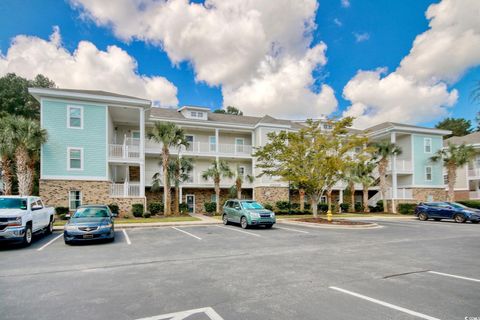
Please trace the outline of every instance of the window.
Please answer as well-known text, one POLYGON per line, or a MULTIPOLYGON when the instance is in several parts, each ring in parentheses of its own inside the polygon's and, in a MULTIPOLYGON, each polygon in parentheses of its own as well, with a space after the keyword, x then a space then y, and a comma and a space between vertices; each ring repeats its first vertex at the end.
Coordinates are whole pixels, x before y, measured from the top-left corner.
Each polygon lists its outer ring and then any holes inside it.
POLYGON ((194 141, 194 136, 192 135, 185 135, 186 141, 190 142, 188 143, 193 143, 194 141))
POLYGON ((331 124, 324 124, 323 127, 325 130, 331 130, 333 128, 331 124))
POLYGON ((67 126, 68 128, 83 129, 83 107, 75 106, 68 106, 68 121, 67 126))
POLYGON ((197 117, 199 118, 203 118, 203 112, 197 112, 197 117))
POLYGON ((424 138, 424 152, 427 153, 431 153, 432 151, 432 142, 431 138, 424 138))
POLYGON ((216 150, 216 137, 214 136, 210 136, 209 139, 210 151, 215 152, 216 150))
POLYGON ((245 144, 244 138, 236 138, 235 141, 235 148, 236 152, 244 152, 244 142, 245 144))
POLYGON ((69 192, 69 206, 70 210, 76 210, 80 205, 81 207, 82 201, 81 192, 77 190, 73 190, 69 192))
POLYGON ((197 115, 197 112, 195 111, 191 111, 190 115, 192 116, 190 117, 195 117, 196 119, 197 115))
POLYGON ((443 177, 445 186, 447 183, 448 185, 448 175, 444 174, 443 177))
POLYGON ((83 149, 81 148, 68 148, 68 170, 83 170, 83 149))
POLYGON ((140 131, 136 130, 132 130, 131 133, 131 135, 132 139, 139 140, 140 140, 140 131))
POLYGON ((211 202, 216 202, 216 194, 212 194, 211 197, 211 202))
POLYGON ((432 167, 430 166, 426 166, 425 169, 425 180, 428 181, 432 181, 432 167))
POLYGON ((238 172, 239 176, 244 177, 245 175, 245 168, 244 166, 240 166, 238 169, 238 172))

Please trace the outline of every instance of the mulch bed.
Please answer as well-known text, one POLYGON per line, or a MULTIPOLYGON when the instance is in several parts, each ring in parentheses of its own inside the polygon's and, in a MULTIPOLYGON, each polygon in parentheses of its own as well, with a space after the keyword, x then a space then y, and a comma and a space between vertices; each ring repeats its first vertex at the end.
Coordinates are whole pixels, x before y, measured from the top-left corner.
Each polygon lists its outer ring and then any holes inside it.
POLYGON ((347 220, 335 219, 331 221, 326 220, 328 219, 320 218, 304 218, 302 219, 295 219, 295 221, 299 221, 304 222, 321 224, 338 225, 368 225, 371 223, 366 223, 364 222, 347 220))

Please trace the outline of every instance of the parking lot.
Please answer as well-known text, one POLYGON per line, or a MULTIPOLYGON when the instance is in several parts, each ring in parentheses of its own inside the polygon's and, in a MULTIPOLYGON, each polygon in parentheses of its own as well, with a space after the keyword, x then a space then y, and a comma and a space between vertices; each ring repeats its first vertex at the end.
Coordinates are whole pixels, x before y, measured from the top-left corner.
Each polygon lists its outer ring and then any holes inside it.
POLYGON ((60 233, 38 238, 29 248, 21 248, 2 245, 0 253, 0 307, 2 319, 139 319, 149 317, 153 319, 415 319, 462 319, 480 316, 480 226, 447 222, 393 221, 377 220, 381 228, 358 230, 324 229, 280 224, 269 230, 261 228, 244 230, 236 226, 209 225, 116 230, 115 243, 65 246, 60 233))

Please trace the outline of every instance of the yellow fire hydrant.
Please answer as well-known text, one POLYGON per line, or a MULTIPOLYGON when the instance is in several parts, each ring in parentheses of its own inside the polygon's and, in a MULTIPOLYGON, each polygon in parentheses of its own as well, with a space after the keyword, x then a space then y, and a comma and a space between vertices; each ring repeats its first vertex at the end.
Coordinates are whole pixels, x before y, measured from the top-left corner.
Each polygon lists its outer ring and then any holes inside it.
POLYGON ((331 210, 328 210, 327 213, 326 217, 327 215, 327 219, 330 223, 332 220, 332 215, 333 217, 331 210))

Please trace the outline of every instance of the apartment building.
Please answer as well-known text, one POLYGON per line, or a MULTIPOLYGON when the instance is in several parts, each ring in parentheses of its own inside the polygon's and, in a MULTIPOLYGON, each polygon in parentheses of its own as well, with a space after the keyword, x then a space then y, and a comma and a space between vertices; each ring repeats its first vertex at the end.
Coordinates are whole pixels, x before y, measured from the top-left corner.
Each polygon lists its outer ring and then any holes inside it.
MULTIPOLYGON (((213 182, 202 179, 201 174, 217 159, 225 160, 234 171, 257 177, 251 184, 245 179, 243 195, 264 203, 274 203, 279 200, 288 200, 290 191, 287 182, 268 176, 258 177, 261 172, 252 153, 255 148, 265 145, 268 140, 267 133, 300 129, 302 124, 294 121, 277 119, 270 116, 256 117, 213 113, 207 107, 187 106, 176 109, 154 108, 149 100, 101 91, 31 88, 30 93, 41 103, 41 124, 48 132, 48 140, 41 148, 40 194, 49 205, 76 208, 79 204, 98 203, 117 203, 123 212, 129 212, 132 204, 163 200, 163 193, 151 191, 153 175, 160 171, 161 145, 146 138, 149 130, 156 121, 173 122, 184 129, 190 144, 188 148, 179 150, 170 150, 172 157, 191 157, 194 161, 194 167, 189 179, 181 185, 181 201, 187 203, 191 212, 203 212, 203 202, 215 201, 213 182)), ((442 200, 445 195, 441 164, 430 164, 427 159, 442 146, 442 136, 450 132, 440 130, 394 123, 384 123, 363 131, 373 140, 387 140, 397 143, 403 150, 402 154, 392 158, 389 171, 390 191, 386 198, 404 201, 442 200)), ((228 197, 228 189, 235 183, 233 179, 221 179, 221 201, 228 197)), ((342 203, 345 185, 340 182, 334 189, 334 198, 342 203)), ((371 188, 371 202, 375 203, 379 198, 378 188, 371 188)), ((290 198, 295 199, 297 195, 293 192, 290 198)), ((325 130, 329 129, 325 122, 325 130)))
POLYGON ((470 145, 476 150, 476 156, 474 160, 462 167, 457 169, 457 175, 455 187, 455 200, 480 200, 480 132, 475 132, 462 137, 452 137, 444 141, 445 148, 449 144, 461 145, 462 144, 470 145))

